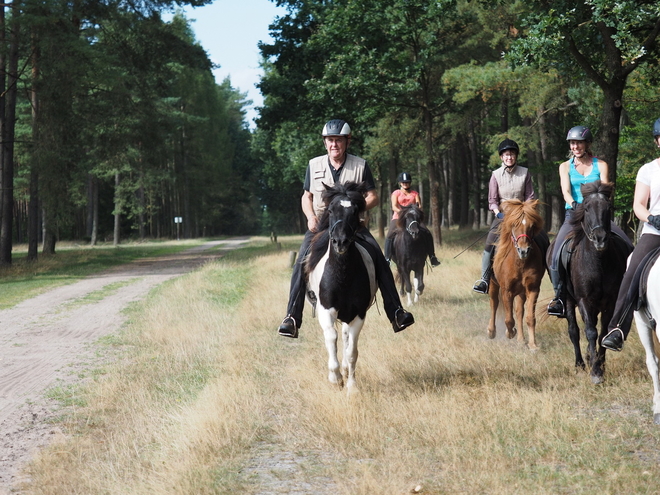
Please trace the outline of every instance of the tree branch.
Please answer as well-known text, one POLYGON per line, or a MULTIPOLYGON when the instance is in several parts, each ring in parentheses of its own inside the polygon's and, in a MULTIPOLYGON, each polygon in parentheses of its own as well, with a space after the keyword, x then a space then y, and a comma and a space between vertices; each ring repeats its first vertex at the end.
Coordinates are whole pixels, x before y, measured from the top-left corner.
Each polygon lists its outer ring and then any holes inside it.
POLYGON ((570 34, 566 36, 569 46, 569 50, 581 68, 586 72, 588 77, 590 78, 605 91, 609 90, 609 84, 601 75, 601 74, 592 67, 587 57, 581 53, 575 43, 575 41, 570 34))

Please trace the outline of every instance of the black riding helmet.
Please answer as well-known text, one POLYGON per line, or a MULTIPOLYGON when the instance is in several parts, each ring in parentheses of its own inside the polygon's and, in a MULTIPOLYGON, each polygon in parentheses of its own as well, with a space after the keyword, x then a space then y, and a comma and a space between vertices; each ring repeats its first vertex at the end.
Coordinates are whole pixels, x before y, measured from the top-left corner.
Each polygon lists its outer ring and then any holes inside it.
POLYGON ((498 148, 498 152, 500 156, 506 151, 508 150, 512 150, 516 152, 516 154, 519 154, 519 148, 518 144, 514 141, 510 139, 505 139, 499 144, 498 148))
POLYGON ((324 125, 322 133, 323 137, 334 136, 338 136, 351 137, 351 131, 350 127, 346 121, 339 119, 334 119, 329 121, 324 125))
POLYGON ((405 182, 409 183, 412 182, 412 179, 410 174, 406 172, 401 172, 398 177, 397 181, 400 183, 402 182, 407 183, 405 182))
POLYGON ((593 142, 593 137, 591 132, 588 127, 583 126, 575 126, 569 130, 567 136, 566 140, 569 141, 574 140, 578 141, 582 141, 593 142))
POLYGON ((660 136, 660 118, 658 118, 655 122, 653 128, 653 136, 655 137, 660 136))

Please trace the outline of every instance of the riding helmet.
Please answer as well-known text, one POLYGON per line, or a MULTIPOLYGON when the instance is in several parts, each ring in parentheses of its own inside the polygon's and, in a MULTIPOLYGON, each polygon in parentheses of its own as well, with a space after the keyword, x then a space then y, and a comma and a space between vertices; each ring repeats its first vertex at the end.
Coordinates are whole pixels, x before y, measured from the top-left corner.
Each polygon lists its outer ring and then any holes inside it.
POLYGON ((346 121, 339 119, 334 119, 327 122, 323 128, 322 135, 323 137, 334 136, 339 136, 350 137, 351 133, 350 127, 346 121))
POLYGON ((658 118, 655 122, 653 128, 653 136, 656 137, 660 135, 660 118, 658 118))
POLYGON ((402 183, 400 182, 407 183, 405 182, 409 183, 412 182, 412 179, 410 174, 406 172, 401 172, 398 177, 398 178, 397 182, 402 183))
POLYGON ((569 141, 574 140, 578 141, 582 141, 593 142, 593 137, 591 131, 587 127, 583 126, 575 126, 569 130, 567 136, 566 140, 569 141))
POLYGON ((515 151, 517 155, 518 153, 519 155, 519 148, 518 144, 514 141, 510 139, 505 139, 499 144, 498 148, 498 152, 500 156, 505 152, 503 151, 511 150, 515 151))

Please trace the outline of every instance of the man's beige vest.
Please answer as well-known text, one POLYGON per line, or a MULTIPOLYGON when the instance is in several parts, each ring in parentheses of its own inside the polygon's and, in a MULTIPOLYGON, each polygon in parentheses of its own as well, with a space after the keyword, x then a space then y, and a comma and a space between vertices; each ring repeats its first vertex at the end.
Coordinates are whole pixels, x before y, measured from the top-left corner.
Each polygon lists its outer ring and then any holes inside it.
POLYGON ((505 167, 503 166, 493 172, 493 174, 498 184, 500 197, 502 201, 513 199, 524 201, 525 187, 525 180, 528 173, 528 169, 520 166, 515 166, 512 172, 507 172, 505 167))
MULTIPOLYGON (((325 189, 324 184, 328 186, 333 186, 335 182, 332 174, 330 168, 328 155, 323 155, 310 160, 309 164, 310 180, 310 191, 313 196, 313 204, 315 213, 319 219, 325 208, 322 198, 322 194, 325 189)), ((341 172, 339 182, 343 184, 350 181, 357 182, 363 181, 366 162, 364 159, 347 153, 346 159, 341 172)))

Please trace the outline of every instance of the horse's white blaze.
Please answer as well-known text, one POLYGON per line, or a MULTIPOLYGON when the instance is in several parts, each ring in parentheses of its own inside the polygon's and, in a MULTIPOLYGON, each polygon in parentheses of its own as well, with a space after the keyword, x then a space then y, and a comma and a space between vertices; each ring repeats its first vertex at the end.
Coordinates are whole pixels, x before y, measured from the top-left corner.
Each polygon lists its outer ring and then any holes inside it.
MULTIPOLYGON (((646 355, 646 364, 652 379, 654 392, 653 399, 653 406, 654 422, 660 425, 660 391, 659 358, 654 345, 654 331, 645 312, 646 311, 635 311, 634 315, 637 329, 641 341, 645 349, 646 355)), ((649 274, 647 288, 647 300, 648 308, 652 316, 656 322, 655 336, 660 339, 660 261, 656 261, 649 274)))
POLYGON ((344 208, 348 208, 352 206, 352 205, 351 201, 347 200, 341 200, 340 203, 344 208))
POLYGON ((527 222, 526 219, 523 219, 522 221, 522 225, 526 225, 527 222))

